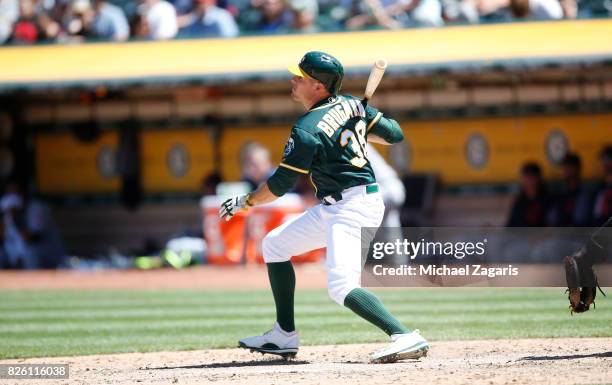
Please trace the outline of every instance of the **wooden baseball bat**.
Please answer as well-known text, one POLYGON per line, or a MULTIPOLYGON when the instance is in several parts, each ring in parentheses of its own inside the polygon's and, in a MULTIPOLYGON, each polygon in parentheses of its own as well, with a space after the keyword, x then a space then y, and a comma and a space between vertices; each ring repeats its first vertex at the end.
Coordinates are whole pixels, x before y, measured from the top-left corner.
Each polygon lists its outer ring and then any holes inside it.
POLYGON ((380 82, 383 76, 388 64, 385 59, 379 58, 381 59, 377 59, 372 68, 368 79, 364 95, 364 102, 365 102, 372 97, 380 82))

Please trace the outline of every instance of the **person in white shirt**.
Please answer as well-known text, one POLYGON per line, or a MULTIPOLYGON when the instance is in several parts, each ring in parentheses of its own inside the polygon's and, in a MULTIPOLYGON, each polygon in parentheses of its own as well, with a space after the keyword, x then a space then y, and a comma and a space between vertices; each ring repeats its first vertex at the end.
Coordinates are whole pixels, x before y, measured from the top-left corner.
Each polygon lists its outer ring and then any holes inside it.
POLYGON ((13 25, 19 17, 19 4, 17 0, 0 0, 0 44, 4 43, 11 35, 13 25))
POLYGON ((155 40, 161 40, 172 39, 177 35, 178 29, 176 10, 170 3, 164 0, 141 0, 142 4, 141 13, 146 24, 147 25, 148 37, 155 40))
POLYGON ((577 16, 577 7, 576 0, 442 0, 445 18, 450 21, 467 21, 471 23, 479 23, 481 18, 489 16, 494 14, 498 14, 508 20, 512 20, 512 18, 542 20, 575 19, 577 16))
POLYGON ((401 227, 400 216, 400 209, 404 202, 406 195, 405 188, 397 173, 385 160, 375 148, 369 142, 366 146, 367 152, 367 157, 371 165, 376 176, 376 179, 381 188, 381 191, 386 210, 382 226, 387 227, 401 227))

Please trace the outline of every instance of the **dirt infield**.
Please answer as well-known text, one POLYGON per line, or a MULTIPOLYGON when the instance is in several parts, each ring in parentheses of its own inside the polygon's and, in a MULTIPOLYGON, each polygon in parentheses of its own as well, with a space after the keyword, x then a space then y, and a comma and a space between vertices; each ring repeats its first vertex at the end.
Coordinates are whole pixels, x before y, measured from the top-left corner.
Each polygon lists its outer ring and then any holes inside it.
MULTIPOLYGON (((438 342, 432 343, 429 356, 420 360, 378 365, 367 363, 368 353, 382 345, 375 344, 303 347, 295 360, 288 362, 238 349, 208 350, 181 352, 139 353, 61 358, 53 358, 0 361, 4 363, 66 363, 70 365, 70 380, 45 380, 44 384, 207 384, 290 384, 294 385, 313 384, 472 384, 476 385, 505 384, 601 384, 612 383, 612 338, 592 339, 540 339, 438 342)), ((23 385, 24 381, 9 381, 2 384, 23 385)))
MULTIPOLYGON (((269 289, 267 273, 265 266, 202 266, 181 270, 168 269, 145 270, 76 271, 67 270, 47 271, 0 271, 0 289, 23 290, 36 289, 152 289, 269 289)), ((296 266, 297 288, 326 288, 326 273, 323 265, 313 264, 296 266)))
MULTIPOLYGON (((37 271, 0 271, 0 289, 24 290, 33 289, 78 289, 82 290, 107 289, 269 289, 268 275, 265 266, 259 265, 235 266, 216 266, 208 265, 179 270, 172 269, 136 270, 79 271, 75 270, 37 271)), ((538 276, 541 281, 545 274, 551 286, 565 287, 565 276, 561 264, 556 271, 548 265, 521 266, 521 279, 506 282, 508 287, 529 286, 529 277, 538 276)), ((297 287, 303 289, 326 289, 326 271, 323 264, 295 265, 297 287)), ((456 277, 447 277, 430 282, 419 280, 422 287, 453 283, 460 286, 471 286, 476 283, 487 286, 486 278, 480 278, 472 282, 458 282, 456 277)), ((612 286, 608 278, 612 276, 612 265, 602 265, 597 267, 601 286, 612 286)))

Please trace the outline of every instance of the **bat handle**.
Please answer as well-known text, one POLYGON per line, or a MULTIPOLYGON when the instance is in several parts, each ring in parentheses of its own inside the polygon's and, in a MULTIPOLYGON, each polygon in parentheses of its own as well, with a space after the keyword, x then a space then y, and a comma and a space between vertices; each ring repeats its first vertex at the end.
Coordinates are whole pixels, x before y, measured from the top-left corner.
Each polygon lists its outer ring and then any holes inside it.
POLYGON ((388 63, 386 59, 384 59, 380 58, 382 59, 377 59, 375 63, 375 66, 380 69, 384 69, 383 70, 387 68, 388 63))

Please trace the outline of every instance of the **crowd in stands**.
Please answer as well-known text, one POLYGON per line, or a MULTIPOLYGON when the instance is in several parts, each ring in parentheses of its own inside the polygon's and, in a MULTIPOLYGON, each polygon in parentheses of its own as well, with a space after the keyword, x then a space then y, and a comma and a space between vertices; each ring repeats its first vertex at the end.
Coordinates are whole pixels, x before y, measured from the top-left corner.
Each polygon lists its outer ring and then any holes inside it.
POLYGON ((506 225, 510 227, 537 227, 548 226, 565 227, 602 226, 612 215, 612 146, 605 146, 600 155, 600 161, 604 179, 593 186, 586 185, 581 177, 582 165, 580 156, 569 152, 564 158, 561 165, 562 173, 562 179, 560 185, 550 189, 543 179, 540 166, 534 162, 524 163, 520 173, 520 190, 515 199, 506 225))
POLYGON ((535 19, 540 20, 600 16, 606 16, 611 10, 601 10, 592 5, 601 2, 590 0, 322 0, 80 0, 0 0, 0 44, 29 44, 41 42, 79 42, 84 40, 111 41, 124 41, 130 39, 144 39, 157 40, 199 37, 218 37, 231 38, 239 35, 291 33, 306 33, 373 28, 439 27, 447 24, 493 22, 521 19, 535 19))

